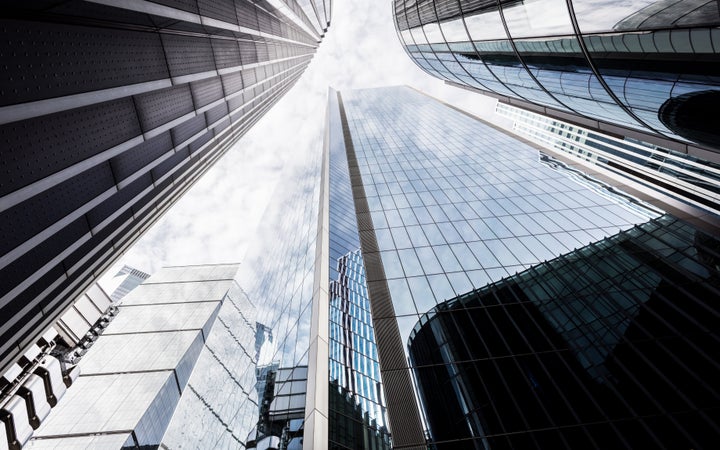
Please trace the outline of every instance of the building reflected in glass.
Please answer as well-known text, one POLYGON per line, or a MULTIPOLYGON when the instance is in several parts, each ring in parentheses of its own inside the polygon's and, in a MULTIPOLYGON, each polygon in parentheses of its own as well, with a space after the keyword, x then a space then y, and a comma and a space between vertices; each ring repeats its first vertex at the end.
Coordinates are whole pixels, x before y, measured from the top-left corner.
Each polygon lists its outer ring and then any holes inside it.
POLYGON ((355 212, 345 141, 337 92, 330 89, 328 95, 328 128, 326 136, 326 154, 328 171, 329 207, 328 219, 329 247, 329 333, 330 411, 329 438, 330 448, 345 449, 356 449, 355 441, 378 440, 378 445, 389 445, 382 385, 363 258, 360 249, 361 244, 355 212))
POLYGON ((409 88, 397 87, 342 92, 336 100, 329 97, 330 114, 338 113, 361 251, 393 446, 402 448, 426 445, 423 422, 418 409, 405 344, 420 316, 443 302, 633 226, 658 215, 641 205, 559 166, 542 161, 537 148, 464 113, 409 88))
POLYGON ((666 448, 711 449, 720 441, 717 350, 720 312, 715 300, 720 297, 720 241, 672 217, 664 216, 526 270, 521 273, 439 304, 421 317, 408 339, 408 351, 435 449, 487 449, 550 448, 555 449, 666 448))
POLYGON ((720 164, 714 163, 635 139, 621 138, 498 102, 496 111, 499 115, 512 120, 514 132, 540 145, 580 170, 592 173, 625 190, 630 191, 660 208, 703 228, 718 230, 720 226, 720 164))
POLYGON ((527 1, 505 0, 428 0, 416 2, 394 0, 395 21, 400 39, 412 59, 426 72, 452 83, 500 96, 504 102, 542 106, 543 112, 560 117, 585 118, 625 129, 624 133, 641 132, 667 140, 686 153, 704 154, 692 145, 720 150, 720 135, 713 113, 720 98, 720 79, 716 68, 720 60, 720 14, 716 0, 635 0, 620 2, 613 0, 543 0, 527 1))

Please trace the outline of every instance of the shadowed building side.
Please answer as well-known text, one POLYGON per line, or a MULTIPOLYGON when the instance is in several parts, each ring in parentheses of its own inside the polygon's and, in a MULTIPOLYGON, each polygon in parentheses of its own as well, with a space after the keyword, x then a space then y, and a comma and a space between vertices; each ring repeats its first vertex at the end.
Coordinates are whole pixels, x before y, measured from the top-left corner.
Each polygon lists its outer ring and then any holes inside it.
POLYGON ((575 251, 488 286, 448 300, 422 316, 410 336, 408 349, 433 443, 436 449, 589 448, 713 448, 720 436, 717 421, 720 399, 715 381, 720 374, 715 359, 719 311, 712 301, 720 292, 720 241, 669 216, 665 216, 575 251))
POLYGON ((3 236, 0 254, 0 372, 13 363, 58 315, 120 256, 226 152, 294 85, 309 63, 329 23, 330 6, 328 1, 215 1, 107 2, 74 0, 65 2, 5 2, 1 22, 4 39, 0 49, 2 91, 0 95, 0 173, 0 232, 3 236))

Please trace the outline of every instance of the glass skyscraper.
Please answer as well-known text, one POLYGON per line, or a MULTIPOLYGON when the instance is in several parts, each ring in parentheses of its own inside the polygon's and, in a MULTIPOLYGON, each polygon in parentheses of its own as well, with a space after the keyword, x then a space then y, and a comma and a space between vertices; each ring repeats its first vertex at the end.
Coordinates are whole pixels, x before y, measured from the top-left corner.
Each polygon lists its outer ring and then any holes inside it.
POLYGON ((720 439, 717 349, 720 312, 716 301, 720 296, 720 240, 671 217, 663 216, 484 287, 442 302, 421 317, 407 342, 434 449, 578 449, 715 448, 720 439))
POLYGON ((627 138, 620 138, 502 103, 497 103, 496 113, 512 120, 514 132, 542 146, 550 152, 582 170, 592 172, 596 176, 602 176, 625 191, 629 191, 675 216, 692 222, 700 228, 720 229, 720 164, 714 163, 645 142, 627 138))
POLYGON ((329 366, 331 387, 330 398, 330 447, 334 449, 358 449, 356 442, 367 432, 368 438, 377 439, 378 445, 370 448, 389 448, 384 399, 366 279, 365 266, 361 251, 361 238, 357 225, 348 160, 341 108, 338 93, 330 88, 328 95, 328 128, 326 136, 326 154, 328 173, 329 201, 328 205, 329 265, 329 366), (360 414, 355 414, 354 404, 358 405, 360 414))
MULTIPOLYGON (((411 89, 399 87, 344 92, 329 99, 329 117, 337 132, 329 134, 329 141, 345 150, 330 153, 331 179, 330 211, 345 219, 342 236, 353 236, 339 255, 351 249, 359 239, 384 394, 394 448, 425 448, 425 436, 404 345, 421 316, 445 301, 638 224, 658 215, 593 183, 541 161, 538 149, 473 117, 411 89), (345 199, 352 197, 354 208, 342 201, 333 202, 333 175, 344 180, 345 199), (344 174, 340 163, 347 164, 348 172, 344 174)), ((360 259, 351 253, 339 267, 349 267, 360 259)), ((363 317, 365 310, 357 307, 355 315, 363 317)), ((359 332, 345 327, 346 336, 359 332)), ((330 236, 334 233, 331 219, 330 236)))
MULTIPOLYGON (((322 156, 321 149, 313 149, 296 160, 296 164, 287 163, 282 178, 262 219, 255 245, 250 249, 239 270, 238 280, 249 297, 257 307, 257 321, 262 324, 261 331, 264 336, 257 363, 256 381, 251 387, 253 391, 262 389, 268 391, 266 411, 255 410, 255 423, 259 423, 262 412, 271 426, 260 429, 236 430, 244 445, 259 441, 264 432, 271 441, 273 436, 280 438, 278 430, 301 437, 292 441, 292 448, 323 448, 327 445, 328 337, 327 263, 319 264, 327 250, 327 235, 321 217, 328 210, 322 206, 327 190, 321 188, 322 156), (274 378, 275 387, 267 386, 267 380, 274 378)), ((210 421, 214 409, 206 408, 205 413, 210 421)), ((223 402, 223 397, 218 393, 218 401, 223 402)))
POLYGON ((394 0, 395 21, 400 39, 412 59, 426 72, 454 84, 471 88, 499 97, 505 102, 538 107, 542 113, 577 121, 584 125, 593 123, 622 135, 643 133, 673 149, 701 157, 720 149, 720 134, 713 116, 706 113, 714 110, 720 97, 720 82, 716 67, 720 59, 720 11, 716 0, 632 0, 619 3, 614 0, 419 0, 394 0))
POLYGON ((13 364, 78 296, 124 252, 295 83, 308 65, 330 22, 330 1, 169 0, 120 2, 73 1, 59 2, 3 2, 2 20, 0 118, 2 145, 0 192, 0 340, 0 373, 13 364))

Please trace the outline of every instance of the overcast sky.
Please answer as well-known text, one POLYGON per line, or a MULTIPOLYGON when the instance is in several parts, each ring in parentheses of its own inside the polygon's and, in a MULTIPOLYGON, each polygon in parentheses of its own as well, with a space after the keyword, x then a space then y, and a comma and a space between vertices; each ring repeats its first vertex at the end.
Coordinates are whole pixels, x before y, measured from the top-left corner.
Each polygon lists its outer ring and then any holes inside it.
POLYGON ((296 164, 310 152, 321 152, 328 85, 339 91, 353 89, 406 84, 484 117, 491 115, 495 102, 483 96, 452 87, 426 74, 411 61, 402 48, 394 28, 390 0, 335 0, 331 26, 308 68, 294 87, 178 202, 120 260, 105 276, 112 276, 124 263, 150 273, 164 266, 171 265, 241 262, 248 246, 255 236, 263 213, 282 173, 283 165, 296 164))

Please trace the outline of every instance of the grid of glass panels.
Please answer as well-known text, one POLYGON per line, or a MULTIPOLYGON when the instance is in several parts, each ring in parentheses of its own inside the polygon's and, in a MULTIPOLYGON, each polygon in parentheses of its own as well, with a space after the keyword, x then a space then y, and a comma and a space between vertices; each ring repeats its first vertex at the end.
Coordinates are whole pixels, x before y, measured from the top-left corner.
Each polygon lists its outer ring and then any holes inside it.
POLYGON ((720 79, 715 68, 720 50, 720 15, 717 2, 710 0, 633 0, 619 3, 614 0, 546 0, 524 1, 430 0, 419 1, 394 0, 395 19, 399 37, 412 59, 424 70, 434 76, 479 89, 628 127, 661 134, 669 138, 718 147, 720 143, 716 127, 704 123, 702 102, 720 97, 720 79))
POLYGON ((706 210, 716 215, 720 214, 720 165, 647 143, 634 140, 617 138, 498 102, 497 113, 514 121, 513 130, 525 137, 545 147, 569 154, 593 165, 599 166, 621 176, 645 185, 692 205, 706 210))
MULTIPOLYGON (((350 91, 342 94, 349 135, 352 141, 380 255, 381 267, 368 266, 368 249, 362 247, 367 273, 384 273, 401 340, 405 343, 418 318, 439 303, 513 274, 541 262, 645 221, 647 217, 541 163, 536 149, 478 120, 406 87, 350 91)), ((373 321, 384 320, 390 319, 373 310, 373 321)), ((394 388, 384 379, 386 395, 394 388)), ((378 339, 379 351, 387 344, 378 339)))
MULTIPOLYGON (((299 164, 288 164, 260 224, 254 247, 250 248, 246 257, 238 272, 238 279, 248 296, 256 306, 258 327, 265 336, 272 336, 272 339, 260 339, 262 345, 258 352, 257 367, 289 369, 300 366, 308 366, 308 353, 311 338, 310 334, 320 190, 321 154, 316 151, 304 154, 299 164)), ((305 383, 292 383, 289 395, 306 393, 305 383)), ((236 431, 244 444, 250 428, 236 431)), ((257 396, 255 389, 256 380, 248 387, 253 397, 257 396)), ((256 404, 254 408, 254 425, 258 420, 259 411, 256 404)))
POLYGON ((330 283, 330 380, 336 383, 345 395, 351 394, 364 412, 368 414, 381 428, 385 423, 381 395, 381 378, 373 327, 372 326, 369 300, 362 257, 359 249, 339 259, 337 263, 340 272, 338 278, 330 283))
POLYGON ((486 287, 445 302, 420 319, 407 344, 436 449, 458 448, 460 439, 464 448, 499 449, 715 448, 720 437, 717 353, 720 312, 714 299, 720 297, 720 240, 667 215, 583 248, 486 287))
MULTIPOLYGON (((380 372, 368 296, 364 266, 362 258, 346 151, 336 92, 330 91, 328 116, 329 124, 328 146, 329 152, 329 318, 329 365, 331 386, 344 396, 350 395, 377 428, 383 428, 385 424, 380 372)), ((341 415, 352 412, 346 420, 353 421, 358 418, 354 408, 348 409, 344 402, 340 402, 338 410, 333 414, 341 415)), ((331 436, 343 434, 333 432, 338 422, 330 421, 331 436)), ((367 426, 361 420, 357 427, 367 426)), ((332 445, 342 445, 337 442, 332 445)))
POLYGON ((647 219, 540 163, 537 150, 496 129, 408 88, 381 88, 343 93, 344 105, 381 256, 401 334, 406 339, 419 316, 441 302, 602 238, 647 219))

